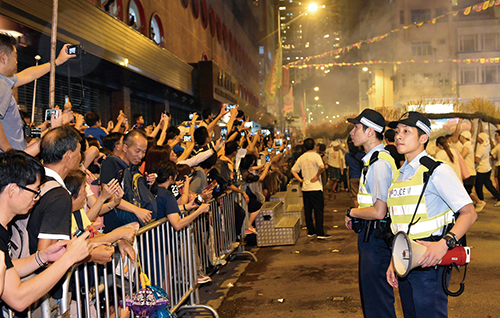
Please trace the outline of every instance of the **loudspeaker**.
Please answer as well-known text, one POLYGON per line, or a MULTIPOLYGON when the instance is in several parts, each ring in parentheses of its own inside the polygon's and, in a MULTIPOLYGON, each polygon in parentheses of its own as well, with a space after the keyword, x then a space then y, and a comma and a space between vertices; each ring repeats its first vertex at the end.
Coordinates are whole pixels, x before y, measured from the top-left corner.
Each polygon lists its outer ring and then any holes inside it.
POLYGON ((406 277, 410 271, 414 268, 419 266, 418 261, 425 252, 427 248, 425 246, 418 243, 410 239, 406 233, 401 231, 395 235, 393 243, 392 254, 393 265, 398 276, 402 277, 406 277))
MULTIPOLYGON (((405 277, 414 268, 420 266, 417 261, 420 259, 427 249, 424 245, 420 244, 409 238, 405 232, 401 231, 395 235, 393 243, 392 254, 392 259, 396 274, 401 277, 405 277)), ((439 264, 439 265, 446 266, 454 263, 458 266, 462 266, 470 262, 470 247, 457 246, 447 252, 439 264)))

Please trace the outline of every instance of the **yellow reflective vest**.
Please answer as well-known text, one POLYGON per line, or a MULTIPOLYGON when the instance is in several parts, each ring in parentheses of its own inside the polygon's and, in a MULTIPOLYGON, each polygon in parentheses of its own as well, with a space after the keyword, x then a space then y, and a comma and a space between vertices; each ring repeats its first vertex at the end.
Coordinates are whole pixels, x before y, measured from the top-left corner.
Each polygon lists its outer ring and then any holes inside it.
MULTIPOLYGON (((393 173, 393 182, 389 190, 387 202, 390 216, 392 221, 391 226, 392 232, 395 234, 400 231, 407 232, 409 224, 412 218, 424 185, 424 175, 429 169, 423 165, 421 165, 411 180, 403 181, 397 181, 400 175, 400 170, 393 173)), ((410 239, 419 239, 428 237, 448 224, 452 223, 454 219, 454 214, 452 210, 448 209, 441 211, 435 216, 429 217, 424 195, 418 207, 414 222, 418 220, 417 224, 412 225, 409 235, 410 239)))
MULTIPOLYGON (((357 199, 359 204, 358 208, 362 208, 369 207, 373 206, 373 203, 371 193, 369 193, 365 186, 366 182, 365 176, 366 174, 362 172, 360 180, 360 185, 358 194, 357 199)), ((382 159, 390 163, 393 173, 397 170, 394 159, 390 154, 384 152, 378 151, 378 159, 382 159)), ((364 166, 364 170, 369 168, 372 160, 370 159, 364 166)))

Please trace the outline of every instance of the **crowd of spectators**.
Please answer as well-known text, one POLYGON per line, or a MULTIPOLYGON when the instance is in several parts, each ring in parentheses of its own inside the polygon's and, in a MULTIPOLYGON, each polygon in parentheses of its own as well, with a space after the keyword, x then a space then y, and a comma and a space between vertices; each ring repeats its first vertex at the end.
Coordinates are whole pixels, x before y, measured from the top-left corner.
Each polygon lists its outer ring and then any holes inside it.
MULTIPOLYGON (((17 74, 17 55, 14 38, 0 33, 0 194, 2 198, 0 256, 0 295, 4 306, 21 311, 50 291, 51 298, 61 298, 61 280, 65 272, 75 263, 90 262, 105 264, 111 261, 116 250, 133 261, 137 257, 132 245, 139 228, 156 220, 166 218, 176 231, 184 228, 200 215, 209 212, 209 201, 228 191, 237 191, 252 208, 247 234, 256 234, 253 223, 262 203, 287 183, 290 177, 283 152, 290 151, 286 141, 275 147, 273 143, 274 135, 251 130, 248 126, 249 118, 236 108, 218 110, 214 117, 211 109, 204 109, 201 119, 196 112, 180 126, 170 126, 171 118, 169 112, 163 112, 156 125, 146 125, 142 114, 137 114, 129 118, 121 110, 115 121, 109 121, 105 128, 98 113, 79 114, 73 111, 69 100, 60 110, 57 106, 46 122, 35 127, 34 122, 29 125, 20 111, 11 89, 35 80, 49 71, 49 63, 29 68, 17 74), (239 186, 243 179, 251 183, 264 183, 263 190, 258 185, 245 192, 239 186), (42 134, 31 133, 38 127, 42 134), (20 283, 33 273, 34 277, 20 283)), ((75 56, 69 55, 65 44, 55 62, 58 66, 75 56)), ((281 141, 290 136, 277 136, 281 141)), ((200 282, 208 281, 204 276, 200 282)))
MULTIPOLYGON (((134 260, 136 256, 132 244, 139 228, 156 220, 167 218, 172 227, 179 231, 202 214, 209 212, 209 201, 228 191, 240 193, 247 204, 249 216, 248 230, 240 235, 258 234, 253 223, 264 201, 277 191, 284 188, 291 177, 290 170, 292 155, 289 134, 266 133, 248 126, 249 118, 236 108, 220 110, 214 117, 211 109, 204 109, 201 119, 196 112, 180 126, 170 126, 171 115, 164 111, 156 124, 146 126, 142 114, 134 115, 131 121, 121 110, 115 121, 109 121, 104 128, 99 113, 76 114, 68 100, 62 109, 56 108, 50 120, 37 126, 42 131, 40 136, 25 133, 26 126, 10 88, 27 83, 45 74, 50 66, 45 64, 15 74, 17 58, 13 38, 0 34, 0 57, 9 62, 0 71, 5 105, 0 107, 0 170, 0 190, 3 197, 1 254, 6 261, 1 261, 0 276, 5 282, 0 282, 0 289, 6 284, 17 287, 3 288, 2 304, 20 312, 51 290, 52 298, 59 298, 62 274, 72 265, 79 262, 94 262, 103 265, 111 261, 116 248, 122 255, 134 260), (251 184, 244 192, 240 186, 244 182, 251 184), (25 282, 20 281, 35 272, 35 276, 25 282), (28 293, 35 288, 38 293, 28 293), (9 232, 17 232, 11 238, 9 232), (44 288, 38 288, 43 280, 44 288)), ((55 63, 59 65, 71 58, 64 47, 55 63)), ((201 277, 200 283, 208 281, 206 277, 201 277)), ((239 205, 239 213, 245 210, 239 205)), ((239 226, 244 218, 240 215, 239 226)))

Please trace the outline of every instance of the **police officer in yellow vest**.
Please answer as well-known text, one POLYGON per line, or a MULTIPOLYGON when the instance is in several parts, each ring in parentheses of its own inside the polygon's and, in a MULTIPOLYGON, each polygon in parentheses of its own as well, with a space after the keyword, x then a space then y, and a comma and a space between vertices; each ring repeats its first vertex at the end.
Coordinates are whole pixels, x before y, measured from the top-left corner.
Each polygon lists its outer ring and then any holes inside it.
MULTIPOLYGON (((387 271, 387 280, 390 285, 399 289, 404 314, 404 318, 421 317, 448 317, 447 307, 448 299, 442 285, 442 278, 443 266, 436 266, 447 252, 468 230, 477 219, 477 215, 471 200, 459 179, 451 167, 446 164, 440 164, 431 174, 414 219, 418 221, 410 227, 409 237, 426 246, 427 249, 418 262, 423 266, 412 269, 405 278, 397 278, 391 263, 387 271), (454 225, 449 233, 444 233, 449 225, 454 225)), ((430 160, 424 157, 429 156, 425 150, 431 134, 430 120, 418 112, 408 112, 398 120, 390 123, 389 127, 397 129, 395 141, 398 152, 405 155, 407 159, 398 172, 394 172, 393 183, 389 190, 387 203, 392 221, 391 227, 393 232, 403 231, 407 232, 424 185, 424 175, 429 169, 420 163, 430 160)))
POLYGON ((387 318, 396 317, 394 306, 394 291, 386 282, 386 272, 391 260, 391 252, 383 237, 385 233, 390 232, 387 211, 387 193, 392 180, 392 174, 396 169, 394 160, 382 143, 385 126, 385 119, 381 114, 371 109, 366 109, 355 118, 347 119, 356 126, 350 132, 354 146, 363 146, 367 154, 362 158, 364 166, 360 180, 358 196, 359 207, 355 208, 349 208, 345 219, 347 228, 354 229, 358 234, 359 270, 359 286, 363 313, 365 317, 382 317, 387 318))

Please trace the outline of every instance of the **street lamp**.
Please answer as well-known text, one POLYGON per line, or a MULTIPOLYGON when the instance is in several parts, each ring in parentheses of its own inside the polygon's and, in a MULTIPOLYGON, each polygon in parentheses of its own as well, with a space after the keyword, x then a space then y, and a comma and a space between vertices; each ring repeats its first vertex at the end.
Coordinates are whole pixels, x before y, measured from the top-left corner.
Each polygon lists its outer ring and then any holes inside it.
POLYGON ((316 3, 312 3, 308 6, 308 10, 311 12, 314 12, 318 10, 319 7, 318 6, 316 3))

